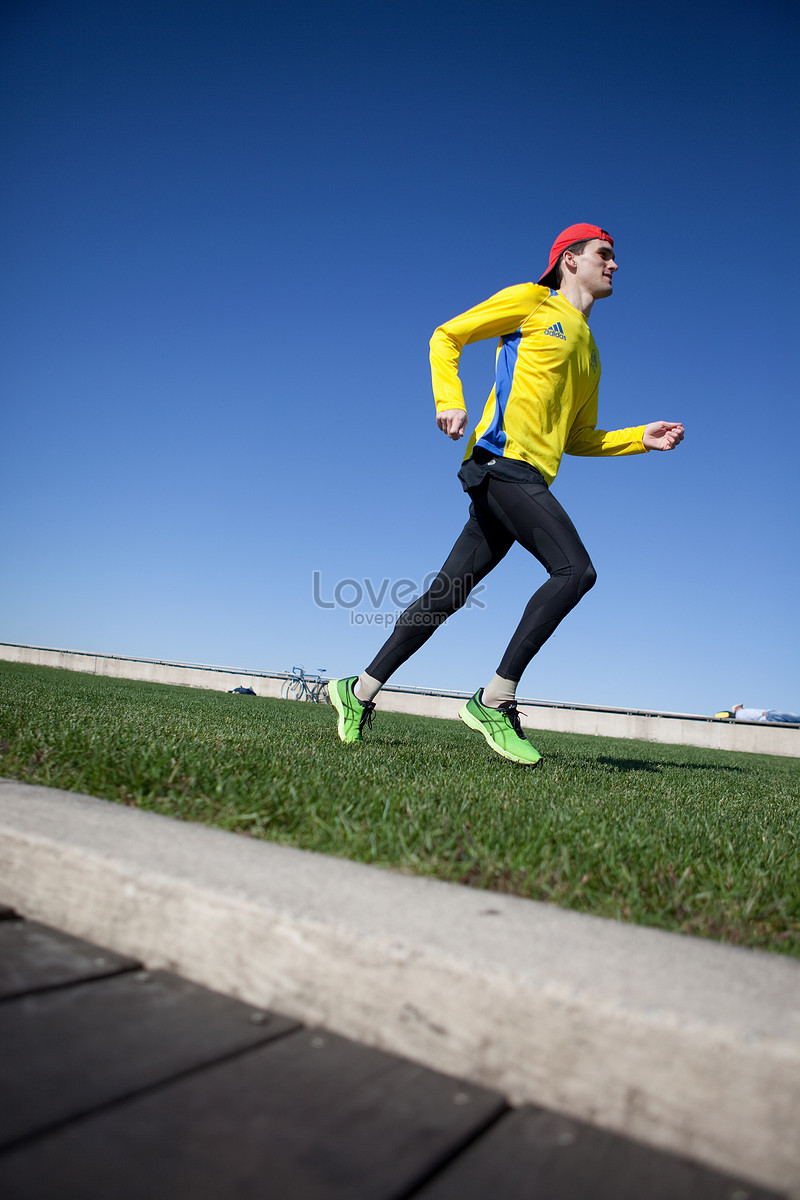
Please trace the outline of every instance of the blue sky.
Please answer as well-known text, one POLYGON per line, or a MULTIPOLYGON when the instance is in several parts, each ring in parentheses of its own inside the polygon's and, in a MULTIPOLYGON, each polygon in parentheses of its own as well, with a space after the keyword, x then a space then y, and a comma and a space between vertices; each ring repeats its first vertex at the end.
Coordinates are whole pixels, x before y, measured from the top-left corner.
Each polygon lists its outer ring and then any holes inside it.
MULTIPOLYGON (((597 222, 614 233, 619 266, 614 297, 596 305, 590 322, 603 359, 599 425, 607 429, 663 418, 685 422, 686 442, 673 453, 622 460, 566 459, 552 490, 572 516, 597 567, 599 582, 527 669, 520 696, 699 713, 734 704, 798 709, 797 243, 796 69, 800 17, 789 0, 607 5, 397 0, 293 3, 246 0, 13 0, 3 8, 2 346, 3 408, 0 640, 259 670, 324 667, 332 675, 365 668, 385 636, 367 596, 355 609, 314 603, 352 602, 366 586, 421 581, 443 561, 467 514, 456 472, 462 450, 434 426, 426 343, 436 325, 507 285, 539 278, 555 235, 573 221, 597 222)), ((491 676, 542 569, 518 547, 492 576, 479 607, 458 614, 393 678, 396 683, 471 691, 491 676)), ((466 349, 461 371, 473 424, 490 390, 494 347, 486 342, 466 349)))

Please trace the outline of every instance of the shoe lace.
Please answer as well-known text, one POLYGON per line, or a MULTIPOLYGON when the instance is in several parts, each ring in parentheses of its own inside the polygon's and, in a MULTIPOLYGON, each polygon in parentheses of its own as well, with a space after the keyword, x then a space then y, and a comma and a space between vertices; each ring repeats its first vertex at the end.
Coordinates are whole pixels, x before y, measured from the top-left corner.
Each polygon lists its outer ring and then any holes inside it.
POLYGON ((367 701, 359 701, 362 706, 362 712, 359 724, 359 732, 363 733, 365 727, 371 731, 373 720, 373 714, 376 707, 375 703, 367 701))
POLYGON ((513 729, 519 738, 526 740, 525 735, 521 726, 519 712, 516 701, 512 701, 499 704, 499 709, 506 714, 513 729))

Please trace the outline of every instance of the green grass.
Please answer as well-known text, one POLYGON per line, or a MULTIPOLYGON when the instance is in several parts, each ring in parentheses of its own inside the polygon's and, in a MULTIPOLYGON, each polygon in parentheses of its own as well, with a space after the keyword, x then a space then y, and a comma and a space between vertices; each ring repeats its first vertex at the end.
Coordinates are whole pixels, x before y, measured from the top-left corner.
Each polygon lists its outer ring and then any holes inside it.
POLYGON ((330 707, 110 679, 0 662, 0 775, 71 790, 223 829, 386 867, 559 904, 570 909, 800 956, 800 769, 798 760, 547 732, 531 734, 546 761, 536 772, 503 762, 459 722, 379 712, 367 743, 344 747, 335 736, 336 715, 330 707))

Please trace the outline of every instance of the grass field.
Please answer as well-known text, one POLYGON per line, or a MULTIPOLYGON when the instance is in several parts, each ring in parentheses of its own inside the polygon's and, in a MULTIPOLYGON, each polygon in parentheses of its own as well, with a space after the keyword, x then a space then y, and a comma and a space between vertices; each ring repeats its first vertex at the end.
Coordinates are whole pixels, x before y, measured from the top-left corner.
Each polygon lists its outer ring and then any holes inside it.
POLYGON ((387 867, 559 904, 572 909, 800 957, 800 770, 798 760, 540 731, 530 735, 546 760, 536 772, 503 762, 459 722, 379 712, 366 743, 344 747, 335 736, 336 714, 331 707, 103 678, 46 668, 0 663, 0 776, 71 790, 269 840, 387 867))

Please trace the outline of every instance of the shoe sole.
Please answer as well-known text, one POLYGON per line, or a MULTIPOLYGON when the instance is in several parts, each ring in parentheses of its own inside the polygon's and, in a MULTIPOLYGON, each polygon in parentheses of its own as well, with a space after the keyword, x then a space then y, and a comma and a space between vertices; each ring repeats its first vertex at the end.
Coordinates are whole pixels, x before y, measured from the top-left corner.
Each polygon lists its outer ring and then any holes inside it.
POLYGON ((543 760, 541 755, 535 761, 516 755, 497 746, 490 736, 488 731, 482 722, 471 713, 465 705, 459 712, 458 716, 468 727, 482 735, 491 749, 497 754, 514 763, 534 768, 539 766, 543 760))
POLYGON ((364 740, 361 736, 349 739, 344 736, 344 727, 346 716, 345 710, 335 685, 335 681, 330 681, 327 685, 327 690, 331 703, 335 708, 339 716, 337 727, 337 733, 341 741, 346 744, 354 744, 352 743, 364 740))

